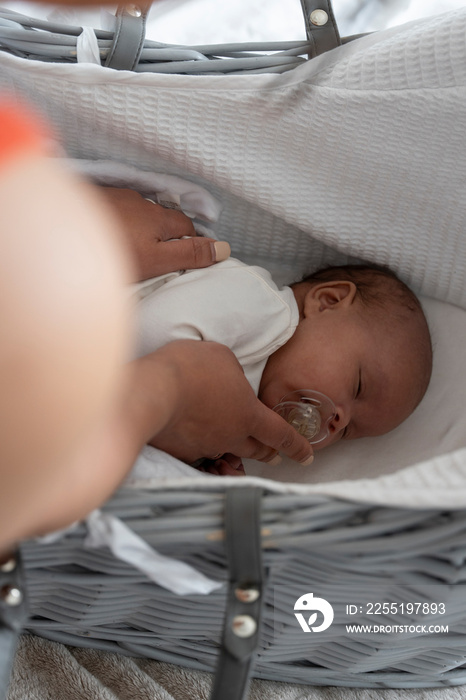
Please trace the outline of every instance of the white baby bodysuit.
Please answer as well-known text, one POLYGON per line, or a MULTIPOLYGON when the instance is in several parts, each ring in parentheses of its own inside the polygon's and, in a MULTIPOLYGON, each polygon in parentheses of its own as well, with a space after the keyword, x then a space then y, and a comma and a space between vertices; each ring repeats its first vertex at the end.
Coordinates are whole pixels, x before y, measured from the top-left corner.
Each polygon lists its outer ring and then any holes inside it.
POLYGON ((257 395, 262 373, 269 356, 289 339, 296 329, 299 319, 299 312, 292 290, 288 287, 279 289, 273 281, 269 272, 260 267, 247 265, 233 258, 207 268, 167 274, 135 285, 139 301, 137 308, 137 357, 145 355, 173 340, 182 339, 192 339, 214 341, 227 345, 234 353, 245 371, 246 377, 257 395))

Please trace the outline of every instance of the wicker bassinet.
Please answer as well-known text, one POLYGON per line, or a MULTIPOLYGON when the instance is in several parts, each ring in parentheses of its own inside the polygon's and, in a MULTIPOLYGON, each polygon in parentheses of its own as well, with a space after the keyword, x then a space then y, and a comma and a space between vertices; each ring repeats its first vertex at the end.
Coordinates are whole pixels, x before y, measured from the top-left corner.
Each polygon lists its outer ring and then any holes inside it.
MULTIPOLYGON (((169 661, 198 669, 215 670, 223 639, 216 697, 241 697, 254 653, 254 676, 304 684, 376 687, 425 687, 466 683, 466 574, 466 443, 388 477, 318 487, 275 483, 257 478, 159 480, 144 488, 123 488, 102 510, 118 518, 160 553, 183 562, 224 585, 208 594, 173 594, 106 550, 84 547, 87 525, 82 524, 57 541, 22 545, 30 602, 28 630, 53 640, 169 661), (309 593, 332 604, 334 621, 325 631, 313 632, 313 615, 302 628, 295 614, 298 600, 309 593), (349 632, 345 624, 379 624, 378 630, 349 632), (422 632, 422 625, 449 625, 448 634, 422 632), (407 625, 403 634, 381 632, 380 625, 407 625), (369 602, 394 604, 376 618, 369 602), (234 674, 240 680, 236 696, 232 692, 234 674), (429 607, 405 607, 420 602, 429 607)), ((361 38, 305 62, 289 72, 218 75, 135 73, 86 64, 66 65, 0 53, 0 87, 18 92, 37 104, 59 129, 67 150, 74 158, 111 159, 147 170, 177 175, 206 187, 223 205, 216 231, 242 260, 263 265, 288 282, 317 266, 363 259, 390 266, 417 292, 466 309, 466 198, 463 191, 466 180, 466 11, 459 11, 361 38)), ((303 3, 308 15, 318 4, 303 3)))

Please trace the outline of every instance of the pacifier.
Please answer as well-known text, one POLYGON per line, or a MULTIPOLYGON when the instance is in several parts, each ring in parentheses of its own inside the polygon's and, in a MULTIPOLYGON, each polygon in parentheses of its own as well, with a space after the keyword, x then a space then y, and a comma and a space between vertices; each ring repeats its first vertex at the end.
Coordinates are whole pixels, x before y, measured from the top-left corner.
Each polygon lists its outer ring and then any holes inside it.
POLYGON ((291 425, 313 445, 320 443, 328 437, 330 432, 330 423, 337 413, 334 403, 325 394, 312 390, 297 390, 283 396, 280 402, 272 408, 291 425))

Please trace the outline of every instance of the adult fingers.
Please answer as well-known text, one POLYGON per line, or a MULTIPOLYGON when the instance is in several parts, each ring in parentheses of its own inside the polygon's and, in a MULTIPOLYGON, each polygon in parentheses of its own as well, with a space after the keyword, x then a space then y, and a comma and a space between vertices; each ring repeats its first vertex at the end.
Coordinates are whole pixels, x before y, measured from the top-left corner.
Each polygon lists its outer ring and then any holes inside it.
POLYGON ((185 236, 190 236, 195 237, 196 233, 191 219, 182 212, 177 210, 166 208, 158 204, 152 203, 151 208, 153 214, 154 220, 157 225, 157 232, 161 234, 162 238, 166 241, 170 239, 181 238, 185 236))
POLYGON ((190 269, 203 268, 226 259, 229 257, 231 251, 228 243, 216 241, 212 239, 201 237, 192 237, 184 239, 158 243, 154 250, 154 266, 160 271, 156 271, 152 274, 162 274, 183 269, 190 269))
POLYGON ((161 226, 162 240, 171 242, 172 239, 181 239, 187 236, 193 238, 194 262, 199 258, 199 262, 204 264, 194 264, 193 267, 202 267, 225 259, 230 256, 231 250, 229 244, 223 241, 216 241, 210 238, 199 237, 198 238, 191 219, 182 212, 176 210, 166 209, 156 204, 158 212, 162 209, 163 213, 158 221, 163 221, 163 226, 161 226), (212 254, 210 259, 206 251, 208 250, 202 241, 210 241, 212 254))
MULTIPOLYGON (((275 451, 281 453, 306 466, 313 462, 313 450, 307 439, 301 435, 279 415, 258 401, 258 410, 256 426, 254 431, 251 435, 252 438, 275 451)), ((259 456, 254 457, 265 462, 271 462, 273 459, 273 454, 266 450, 263 455, 258 451, 259 456)))
POLYGON ((274 465, 278 465, 282 461, 280 456, 278 454, 277 449, 266 445, 252 437, 248 437, 241 445, 241 449, 240 450, 242 457, 260 461, 274 465))

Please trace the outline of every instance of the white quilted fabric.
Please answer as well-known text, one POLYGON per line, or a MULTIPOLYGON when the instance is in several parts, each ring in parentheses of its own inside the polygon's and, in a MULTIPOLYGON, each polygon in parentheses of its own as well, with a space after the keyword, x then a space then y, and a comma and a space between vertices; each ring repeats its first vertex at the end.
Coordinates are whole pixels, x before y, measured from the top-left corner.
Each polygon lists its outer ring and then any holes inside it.
MULTIPOLYGON (((37 104, 56 126, 70 156, 83 158, 116 160, 148 170, 181 176, 205 187, 224 205, 216 233, 231 242, 235 256, 268 267, 282 281, 291 281, 320 264, 362 259, 389 265, 418 293, 466 308, 466 44, 466 8, 376 34, 341 47, 283 75, 226 76, 170 76, 118 72, 92 65, 64 65, 34 62, 0 53, 0 87, 25 96, 37 104)), ((435 484, 438 497, 448 492, 456 503, 466 501, 457 484, 466 461, 463 451, 423 463, 423 483, 435 484), (438 474, 449 474, 444 489, 438 488, 438 474)), ((399 484, 416 504, 413 474, 419 475, 420 465, 401 472, 399 484)), ((383 498, 388 476, 373 480, 361 497, 383 498)))
POLYGON ((0 86, 23 94, 37 103, 57 126, 71 156, 117 159, 147 169, 190 177, 209 188, 226 205, 219 226, 219 236, 231 239, 235 255, 251 261, 279 265, 292 278, 323 262, 344 261, 349 255, 391 265, 418 293, 465 306, 466 239, 463 235, 466 210, 465 183, 466 67, 466 8, 379 33, 342 47, 284 75, 226 76, 169 76, 115 72, 98 66, 49 64, 0 55, 0 86))

